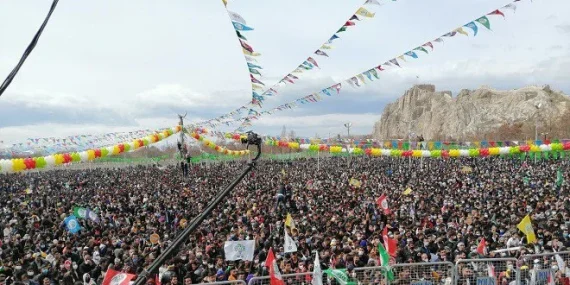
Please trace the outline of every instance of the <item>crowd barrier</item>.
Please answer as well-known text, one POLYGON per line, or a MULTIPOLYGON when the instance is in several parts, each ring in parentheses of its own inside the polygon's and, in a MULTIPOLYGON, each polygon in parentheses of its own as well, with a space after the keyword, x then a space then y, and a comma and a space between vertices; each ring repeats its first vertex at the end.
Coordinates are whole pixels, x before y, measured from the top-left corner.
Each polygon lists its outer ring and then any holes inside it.
MULTIPOLYGON (((390 267, 369 267, 357 268, 347 272, 348 280, 344 282, 330 277, 323 273, 322 280, 324 285, 390 285, 395 284, 402 285, 406 284, 415 285, 552 285, 570 285, 570 251, 555 253, 529 254, 514 258, 499 258, 467 259, 459 260, 454 264, 450 262, 436 262, 395 264, 390 267)), ((286 274, 281 275, 285 285, 311 285, 313 272, 286 274)), ((270 276, 251 278, 247 285, 270 285, 270 276)), ((220 282, 212 284, 235 284, 246 285, 242 280, 238 282, 220 282)))

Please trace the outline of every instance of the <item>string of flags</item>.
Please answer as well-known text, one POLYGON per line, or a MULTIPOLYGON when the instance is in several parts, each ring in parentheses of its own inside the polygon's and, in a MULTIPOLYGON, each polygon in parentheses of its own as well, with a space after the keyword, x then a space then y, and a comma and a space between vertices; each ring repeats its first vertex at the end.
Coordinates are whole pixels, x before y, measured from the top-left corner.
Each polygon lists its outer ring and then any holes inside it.
MULTIPOLYGON (((252 86, 252 94, 256 95, 255 94, 257 89, 262 88, 265 84, 258 78, 256 76, 262 77, 260 70, 263 69, 259 64, 258 66, 256 57, 262 55, 258 52, 256 52, 243 34, 243 32, 253 31, 254 29, 252 27, 248 26, 246 20, 242 16, 235 12, 230 11, 227 6, 227 0, 222 0, 225 8, 231 21, 242 50, 248 69, 252 86)), ((252 102, 256 102, 256 104, 261 104, 261 98, 257 98, 257 96, 252 96, 252 102)))
POLYGON ((182 130, 181 125, 176 127, 165 129, 163 131, 148 135, 142 138, 136 139, 132 141, 101 148, 87 150, 79 152, 62 153, 44 156, 12 159, 0 159, 0 173, 10 173, 19 172, 27 170, 40 169, 67 164, 74 162, 88 162, 100 158, 132 151, 150 144, 158 142, 182 130))
POLYGON ((153 130, 147 129, 128 132, 116 132, 99 135, 76 135, 59 138, 53 137, 33 138, 29 138, 24 142, 13 144, 5 148, 0 148, 0 157, 11 157, 25 155, 28 153, 35 153, 52 154, 64 152, 77 152, 90 149, 102 147, 125 141, 131 140, 159 132, 159 130, 153 130))
POLYGON ((221 120, 211 120, 201 125, 214 128, 222 124, 229 126, 234 123, 239 122, 243 123, 235 132, 243 132, 247 127, 251 126, 253 121, 257 120, 264 115, 271 115, 277 112, 292 109, 310 103, 315 103, 321 101, 326 97, 340 94, 341 89, 347 85, 357 89, 369 81, 380 79, 380 74, 387 69, 392 68, 401 68, 403 63, 410 59, 419 59, 422 53, 429 54, 430 50, 434 50, 436 43, 443 43, 445 39, 454 37, 460 34, 468 37, 470 30, 474 36, 479 33, 481 27, 491 31, 491 23, 489 17, 494 16, 506 17, 504 11, 510 10, 515 12, 518 4, 522 0, 514 0, 514 1, 490 12, 452 30, 430 41, 428 41, 382 63, 363 72, 316 92, 278 106, 269 110, 259 112, 256 116, 248 116, 222 122, 221 120))
MULTIPOLYGON (((344 22, 340 28, 322 44, 319 47, 312 55, 308 57, 294 69, 284 76, 275 84, 267 88, 264 83, 253 75, 261 75, 260 71, 261 67, 254 63, 255 59, 249 54, 253 52, 242 45, 250 73, 250 78, 252 86, 252 100, 247 104, 233 111, 213 119, 198 123, 198 125, 206 125, 212 122, 221 122, 236 115, 240 115, 244 111, 257 107, 262 108, 262 104, 266 97, 276 96, 282 87, 291 84, 295 84, 299 79, 300 74, 316 69, 320 68, 316 58, 319 57, 329 57, 330 50, 334 49, 333 42, 341 38, 340 33, 347 31, 349 27, 355 26, 357 22, 367 18, 374 18, 375 14, 364 7, 367 5, 381 5, 377 0, 366 0, 348 20, 344 22)), ((233 23, 237 23, 245 25, 245 21, 241 16, 227 10, 233 23)), ((246 40, 239 32, 236 27, 236 31, 241 42, 246 40)), ((248 110, 248 116, 256 116, 251 114, 248 110)), ((241 121, 247 125, 247 120, 241 121)))

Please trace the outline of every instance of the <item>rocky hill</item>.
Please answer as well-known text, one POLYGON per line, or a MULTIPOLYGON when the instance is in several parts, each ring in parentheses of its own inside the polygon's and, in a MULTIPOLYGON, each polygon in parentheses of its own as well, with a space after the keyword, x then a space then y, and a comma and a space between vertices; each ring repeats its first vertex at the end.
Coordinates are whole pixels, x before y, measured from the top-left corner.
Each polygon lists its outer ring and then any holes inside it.
POLYGON ((373 134, 374 138, 381 139, 388 139, 407 138, 409 134, 422 135, 426 140, 451 138, 456 139, 467 139, 495 132, 506 125, 516 125, 520 128, 530 130, 533 139, 534 133, 535 120, 537 121, 541 132, 547 128, 552 129, 553 123, 570 114, 570 98, 561 92, 551 90, 549 86, 530 86, 514 90, 497 90, 484 86, 474 90, 461 90, 457 96, 453 97, 451 91, 436 91, 435 85, 417 85, 407 91, 397 101, 386 106, 379 121, 375 123, 373 134))

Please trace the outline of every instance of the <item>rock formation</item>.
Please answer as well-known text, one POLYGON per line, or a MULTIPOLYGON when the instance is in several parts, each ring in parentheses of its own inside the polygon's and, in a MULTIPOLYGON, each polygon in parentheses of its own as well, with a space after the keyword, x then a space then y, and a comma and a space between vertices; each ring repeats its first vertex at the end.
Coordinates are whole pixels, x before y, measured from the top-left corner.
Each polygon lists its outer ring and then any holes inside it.
POLYGON ((475 90, 461 90, 457 96, 453 97, 451 91, 436 91, 435 85, 417 85, 407 91, 397 101, 386 106, 379 121, 374 124, 373 137, 379 139, 389 139, 408 138, 408 134, 415 135, 422 135, 426 140, 448 138, 463 139, 494 131, 506 124, 523 124, 534 128, 535 120, 540 122, 557 120, 570 111, 570 98, 560 92, 551 90, 549 86, 540 87, 536 86, 530 86, 514 90, 502 91, 483 86, 475 90))

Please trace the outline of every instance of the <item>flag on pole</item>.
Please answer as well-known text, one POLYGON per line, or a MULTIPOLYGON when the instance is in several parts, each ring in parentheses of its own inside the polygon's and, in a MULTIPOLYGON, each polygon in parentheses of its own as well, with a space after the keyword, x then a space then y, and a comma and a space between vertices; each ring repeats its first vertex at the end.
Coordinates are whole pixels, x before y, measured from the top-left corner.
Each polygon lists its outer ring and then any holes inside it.
POLYGON ((82 207, 74 207, 73 210, 73 215, 79 218, 85 219, 87 216, 87 209, 82 207))
POLYGON ((285 235, 284 247, 285 253, 295 252, 297 251, 297 247, 295 242, 292 238, 287 232, 287 230, 288 229, 284 228, 284 233, 285 231, 284 237, 285 235))
POLYGON ((349 278, 347 274, 346 273, 346 269, 328 269, 324 271, 327 275, 330 278, 334 278, 339 284, 344 285, 356 285, 356 283, 349 280, 349 278))
POLYGON ((284 281, 283 280, 276 261, 272 248, 270 248, 267 258, 265 262, 265 266, 269 269, 270 279, 270 285, 284 285, 284 281))
POLYGON ((488 273, 488 277, 495 278, 496 278, 495 268, 494 265, 489 263, 487 266, 488 273))
POLYGON ((383 246, 381 242, 378 245, 378 250, 382 267, 386 268, 386 272, 385 273, 388 280, 389 281, 393 281, 394 279, 394 274, 389 264, 389 260, 390 258, 389 254, 383 246))
POLYGON ((67 229, 70 233, 74 234, 80 231, 81 229, 81 227, 77 219, 74 215, 71 215, 64 220, 64 223, 67 229))
POLYGON ((285 226, 289 227, 291 230, 296 229, 296 227, 293 219, 292 218, 291 214, 289 213, 288 212, 286 218, 285 222, 285 226))
POLYGON ((525 234, 527 239, 527 243, 530 244, 534 243, 536 240, 536 236, 532 226, 532 223, 530 218, 529 215, 526 215, 517 226, 517 228, 525 234))
POLYGON ((224 245, 224 251, 226 260, 232 261, 237 260, 246 260, 253 261, 254 254, 255 248, 255 240, 245 240, 243 241, 226 241, 224 245))
POLYGON ((382 233, 383 240, 384 244, 384 246, 390 256, 395 257, 397 253, 397 240, 389 238, 388 233, 388 229, 389 228, 385 227, 382 233))
POLYGON ((480 255, 484 255, 486 250, 486 242, 484 238, 482 238, 478 246, 477 247, 477 251, 480 255))
POLYGON ((320 266, 319 254, 317 250, 315 253, 314 267, 312 279, 312 285, 323 285, 322 275, 321 264, 320 266))
POLYGON ((386 215, 390 214, 390 211, 386 195, 384 194, 378 198, 376 202, 380 208, 382 208, 384 212, 386 215))
POLYGON ((128 285, 130 282, 135 276, 136 275, 121 272, 113 270, 114 269, 108 269, 103 280, 102 285, 128 285))

